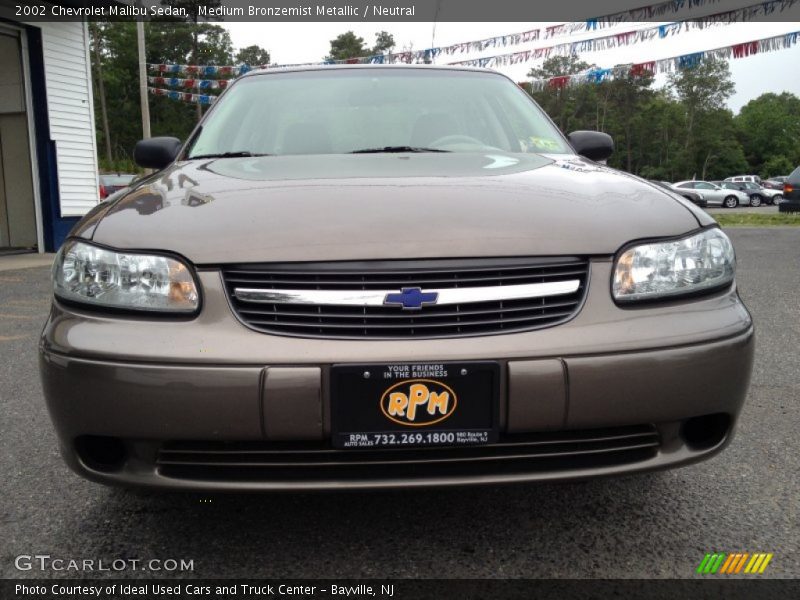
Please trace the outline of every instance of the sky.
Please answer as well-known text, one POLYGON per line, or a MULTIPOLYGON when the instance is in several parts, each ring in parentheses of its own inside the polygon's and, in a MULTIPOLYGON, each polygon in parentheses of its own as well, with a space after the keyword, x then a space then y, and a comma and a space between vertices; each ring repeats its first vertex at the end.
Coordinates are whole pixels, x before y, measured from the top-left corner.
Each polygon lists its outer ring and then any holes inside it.
MULTIPOLYGON (((544 27, 557 23, 363 23, 311 23, 227 22, 223 24, 230 32, 235 48, 256 44, 269 50, 274 63, 282 64, 320 61, 328 53, 331 39, 350 29, 365 39, 366 45, 373 45, 376 31, 385 30, 394 35, 397 51, 447 45, 544 27)), ((767 22, 749 22, 715 26, 704 29, 685 31, 677 35, 605 51, 580 54, 580 59, 604 69, 619 64, 650 61, 740 43, 800 30, 800 22, 771 23, 767 22)), ((729 108, 736 112, 746 103, 764 93, 788 91, 800 96, 800 44, 792 48, 729 61, 736 92, 728 101, 729 108)), ((659 23, 625 23, 618 26, 589 34, 538 40, 501 49, 490 48, 486 52, 439 57, 438 63, 442 63, 512 52, 635 29, 651 27, 659 23)), ((495 67, 517 81, 525 81, 528 70, 542 64, 540 59, 521 64, 495 67)), ((656 77, 656 85, 665 85, 666 75, 656 77)))

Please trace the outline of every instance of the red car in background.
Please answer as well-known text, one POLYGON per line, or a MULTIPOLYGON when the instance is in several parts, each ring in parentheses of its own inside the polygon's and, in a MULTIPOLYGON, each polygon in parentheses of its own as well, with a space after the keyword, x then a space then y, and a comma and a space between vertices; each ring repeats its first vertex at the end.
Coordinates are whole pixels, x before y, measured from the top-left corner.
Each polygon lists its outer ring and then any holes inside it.
POLYGON ((784 186, 784 200, 779 205, 779 212, 800 212, 800 167, 797 167, 786 179, 784 186))
POLYGON ((98 179, 99 187, 99 196, 102 201, 113 193, 119 190, 129 186, 136 176, 135 174, 118 174, 101 174, 98 179))
POLYGON ((784 184, 788 177, 789 176, 780 176, 776 177, 773 177, 763 181, 762 182, 761 186, 768 189, 783 190, 784 184))

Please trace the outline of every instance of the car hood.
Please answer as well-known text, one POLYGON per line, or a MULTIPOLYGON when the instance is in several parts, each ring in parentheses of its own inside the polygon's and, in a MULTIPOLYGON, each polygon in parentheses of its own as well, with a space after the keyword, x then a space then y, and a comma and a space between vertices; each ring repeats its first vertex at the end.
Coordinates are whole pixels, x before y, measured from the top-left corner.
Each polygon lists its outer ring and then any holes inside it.
POLYGON ((73 233, 116 248, 175 251, 198 264, 273 261, 300 261, 442 257, 558 255, 610 255, 632 239, 679 235, 711 220, 687 202, 634 177, 577 157, 495 153, 485 154, 443 153, 294 156, 213 159, 179 162, 148 179, 89 218, 73 233))

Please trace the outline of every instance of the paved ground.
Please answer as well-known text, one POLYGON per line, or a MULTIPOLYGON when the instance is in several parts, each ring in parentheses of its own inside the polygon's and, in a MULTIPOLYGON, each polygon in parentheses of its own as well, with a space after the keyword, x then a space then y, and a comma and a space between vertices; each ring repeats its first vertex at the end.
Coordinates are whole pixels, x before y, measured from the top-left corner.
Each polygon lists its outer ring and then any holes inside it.
POLYGON ((767 573, 775 577, 800 577, 800 531, 797 520, 800 474, 800 371, 796 363, 800 344, 800 228, 734 229, 731 233, 738 251, 740 289, 757 323, 757 361, 751 390, 737 437, 727 451, 708 462, 675 471, 588 483, 416 492, 319 495, 150 495, 104 488, 73 476, 60 461, 40 392, 36 366, 36 341, 48 304, 47 268, 0 272, 0 449, 0 576, 38 575, 14 571, 13 560, 16 555, 43 553, 66 558, 193 558, 196 576, 304 577, 690 577, 705 551, 764 551, 776 553, 767 573))
POLYGON ((21 269, 25 269, 40 266, 51 266, 55 255, 51 254, 21 253, 23 254, 16 254, 6 255, 0 254, 0 272, 21 269))

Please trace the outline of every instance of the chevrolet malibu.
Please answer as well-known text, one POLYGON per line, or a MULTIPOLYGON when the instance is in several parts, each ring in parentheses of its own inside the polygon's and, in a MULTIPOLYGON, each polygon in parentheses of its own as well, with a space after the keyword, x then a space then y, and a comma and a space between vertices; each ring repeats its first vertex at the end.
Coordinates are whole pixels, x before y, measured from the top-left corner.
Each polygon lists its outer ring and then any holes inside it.
POLYGON ((736 290, 734 249, 712 218, 679 195, 604 165, 614 146, 607 134, 583 131, 564 137, 525 92, 507 78, 492 71, 423 66, 346 66, 258 71, 241 77, 219 98, 185 144, 174 138, 145 139, 134 151, 139 164, 157 171, 99 205, 71 230, 54 263, 52 308, 39 344, 43 389, 65 460, 74 471, 97 482, 171 489, 280 490, 403 487, 579 479, 686 465, 713 456, 730 442, 747 391, 753 357, 753 323, 736 290))

